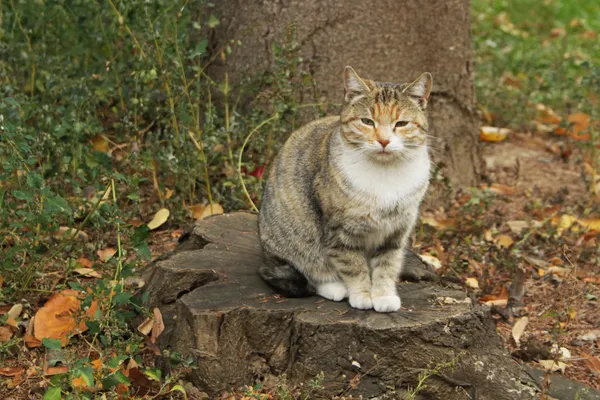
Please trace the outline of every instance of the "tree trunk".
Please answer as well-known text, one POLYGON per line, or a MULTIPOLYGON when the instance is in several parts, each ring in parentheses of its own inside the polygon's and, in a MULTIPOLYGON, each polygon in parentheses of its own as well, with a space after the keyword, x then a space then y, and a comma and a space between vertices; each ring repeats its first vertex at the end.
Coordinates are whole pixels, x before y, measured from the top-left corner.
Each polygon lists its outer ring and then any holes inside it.
POLYGON ((215 33, 218 48, 232 39, 241 40, 243 45, 235 49, 225 63, 213 65, 212 73, 221 77, 226 69, 234 80, 257 74, 271 68, 274 60, 272 44, 283 41, 290 24, 294 24, 302 55, 319 91, 329 102, 340 104, 343 98, 342 72, 345 65, 352 65, 360 75, 373 80, 396 82, 411 81, 424 71, 430 71, 435 79, 430 107, 431 132, 438 138, 432 143, 434 160, 442 169, 442 174, 456 185, 476 185, 482 167, 478 139, 478 122, 474 115, 475 107, 470 22, 470 6, 468 0, 346 0, 342 1, 320 0, 229 0, 216 2, 214 10, 221 22, 215 33))
MULTIPOLYGON (((400 283, 399 289, 403 307, 399 312, 386 314, 353 309, 345 302, 338 303, 319 298, 286 299, 275 295, 260 278, 257 271, 262 261, 255 213, 242 212, 211 217, 198 223, 179 249, 169 256, 158 261, 148 270, 149 305, 161 308, 167 330, 159 337, 160 345, 194 357, 197 367, 192 374, 192 382, 202 390, 213 394, 286 375, 290 385, 306 384, 322 372, 324 389, 305 398, 331 398, 336 395, 390 398, 403 398, 408 388, 416 388, 422 372, 431 373, 444 363, 454 364, 441 369, 425 380, 425 387, 416 398, 432 398, 449 400, 471 398, 502 400, 533 399, 539 387, 507 353, 497 333, 488 308, 472 304, 464 292, 431 283, 400 283)), ((421 261, 411 254, 406 261, 412 268, 421 261)))

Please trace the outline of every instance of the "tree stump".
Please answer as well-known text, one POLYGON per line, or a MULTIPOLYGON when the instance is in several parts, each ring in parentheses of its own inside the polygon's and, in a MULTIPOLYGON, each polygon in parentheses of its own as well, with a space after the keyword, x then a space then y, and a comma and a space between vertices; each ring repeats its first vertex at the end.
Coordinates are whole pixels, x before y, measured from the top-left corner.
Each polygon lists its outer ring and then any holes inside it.
MULTIPOLYGON (((197 223, 178 249, 166 257, 153 263, 148 276, 149 303, 160 308, 167 328, 160 338, 161 344, 185 355, 193 355, 198 368, 192 373, 191 381, 201 389, 210 393, 251 385, 263 379, 284 374, 290 384, 307 383, 322 372, 324 376, 323 399, 338 395, 389 396, 383 398, 401 398, 408 388, 417 386, 420 372, 432 370, 444 363, 455 363, 454 367, 447 368, 425 380, 426 387, 417 398, 467 399, 475 393, 478 399, 534 399, 537 386, 505 350, 486 307, 473 304, 464 292, 431 283, 399 283, 399 290, 403 307, 399 312, 386 314, 353 309, 345 302, 333 302, 317 297, 290 299, 278 297, 262 280, 256 272, 263 258, 257 234, 257 219, 255 213, 239 212, 210 217, 197 223)), ((406 261, 414 266, 421 262, 414 254, 406 261)))

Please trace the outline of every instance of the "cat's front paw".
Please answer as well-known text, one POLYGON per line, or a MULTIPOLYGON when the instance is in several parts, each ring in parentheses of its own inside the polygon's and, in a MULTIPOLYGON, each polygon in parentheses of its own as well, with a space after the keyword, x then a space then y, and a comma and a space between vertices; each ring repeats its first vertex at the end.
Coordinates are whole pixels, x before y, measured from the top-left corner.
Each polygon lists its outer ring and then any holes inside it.
POLYGON ((342 282, 330 282, 317 285, 316 291, 318 295, 327 299, 335 301, 340 301, 347 297, 348 292, 345 286, 342 282))
POLYGON ((394 312, 399 310, 401 305, 401 299, 397 296, 394 295, 390 296, 381 296, 372 298, 373 308, 378 312, 394 312))
POLYGON ((370 293, 362 293, 350 295, 349 300, 351 307, 358 309, 368 310, 373 308, 373 304, 371 298, 370 293))

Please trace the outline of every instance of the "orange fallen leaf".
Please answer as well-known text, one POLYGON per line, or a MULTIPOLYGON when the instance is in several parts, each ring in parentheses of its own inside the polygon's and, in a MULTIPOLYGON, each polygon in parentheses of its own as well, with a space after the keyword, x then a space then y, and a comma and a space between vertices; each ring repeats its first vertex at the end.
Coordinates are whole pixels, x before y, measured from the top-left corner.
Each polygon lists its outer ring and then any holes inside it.
POLYGON ((508 128, 500 128, 488 126, 482 126, 480 129, 480 140, 488 142, 500 142, 505 140, 511 132, 508 128))
POLYGON ((103 276, 92 268, 77 268, 73 271, 81 275, 87 277, 100 278, 103 276))
POLYGON ((51 376, 55 375, 68 373, 69 369, 68 370, 68 366, 56 366, 54 367, 47 367, 44 371, 44 375, 47 376, 51 376))
POLYGON ((600 231, 600 218, 581 218, 583 219, 578 219, 578 222, 582 227, 591 231, 600 231))
POLYGON ((86 389, 88 386, 85 380, 81 377, 76 377, 72 379, 72 384, 73 388, 78 389, 86 389))
POLYGON ((92 366, 93 369, 98 372, 102 370, 103 366, 102 362, 100 358, 96 359, 91 362, 92 366))
POLYGON ((6 376, 9 377, 13 377, 24 373, 25 369, 21 367, 3 367, 5 368, 0 368, 0 375, 6 376))
POLYGON ((494 240, 495 243, 498 248, 509 248, 514 242, 514 241, 511 237, 507 235, 502 234, 497 236, 494 240))
POLYGON ((560 27, 556 27, 551 30, 551 35, 549 35, 553 38, 557 38, 566 34, 566 30, 564 28, 560 27))
POLYGON ((537 115, 536 120, 542 123, 547 124, 558 125, 561 121, 563 119, 550 108, 541 103, 536 105, 537 115))
POLYGON ((585 358, 585 362, 589 369, 596 375, 600 375, 600 360, 597 358, 589 354, 582 352, 581 355, 585 358))
POLYGON ((438 219, 433 216, 429 215, 422 215, 421 218, 422 223, 441 230, 451 229, 455 224, 455 219, 438 219))
POLYGON ((490 192, 494 193, 499 194, 510 196, 517 194, 518 190, 515 188, 511 186, 503 184, 498 183, 494 183, 487 187, 487 188, 490 192))
MULTIPOLYGON (((54 294, 36 314, 34 321, 34 337, 40 341, 44 338, 49 338, 60 339, 64 347, 67 343, 70 335, 86 331, 87 327, 85 323, 88 318, 82 317, 81 303, 78 297, 80 292, 68 289, 54 294), (77 325, 76 318, 79 322, 77 325)), ((92 317, 96 312, 98 305, 97 301, 93 301, 90 307, 85 312, 86 317, 92 317)))
POLYGON ((107 248, 105 249, 99 250, 98 249, 97 254, 99 258, 102 262, 106 262, 116 254, 117 250, 113 248, 107 248))
POLYGON ((12 338, 13 334, 13 333, 10 327, 6 326, 0 326, 0 343, 4 343, 9 341, 12 338))
POLYGON ((568 132, 571 137, 577 140, 589 140, 590 136, 590 132, 582 133, 587 130, 590 124, 590 115, 580 112, 568 116, 567 119, 572 125, 568 132))
POLYGON ((152 326, 151 335, 151 342, 156 343, 157 338, 161 335, 165 328, 161 312, 158 308, 154 308, 153 312, 154 318, 154 322, 152 326))
POLYGON ((102 135, 96 135, 90 139, 92 146, 96 151, 106 153, 109 151, 109 142, 106 136, 102 135))
POLYGON ((495 295, 486 295, 481 297, 480 301, 489 304, 502 305, 506 305, 509 297, 508 291, 506 287, 502 285, 502 288, 499 294, 495 295))
POLYGON ((84 257, 79 257, 76 262, 78 263, 83 267, 88 268, 92 268, 93 264, 94 263, 90 260, 84 257))

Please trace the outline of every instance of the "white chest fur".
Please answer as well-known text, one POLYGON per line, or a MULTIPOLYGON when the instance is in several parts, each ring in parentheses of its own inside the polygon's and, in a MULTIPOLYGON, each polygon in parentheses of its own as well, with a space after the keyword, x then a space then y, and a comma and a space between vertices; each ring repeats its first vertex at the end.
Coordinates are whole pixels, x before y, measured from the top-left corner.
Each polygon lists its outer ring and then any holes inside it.
POLYGON ((380 164, 368 159, 363 153, 347 149, 342 151, 338 160, 340 168, 351 185, 356 192, 356 198, 369 202, 371 207, 383 209, 393 207, 409 198, 418 190, 428 183, 430 172, 430 162, 426 146, 414 152, 414 157, 401 163, 393 164, 380 164))

